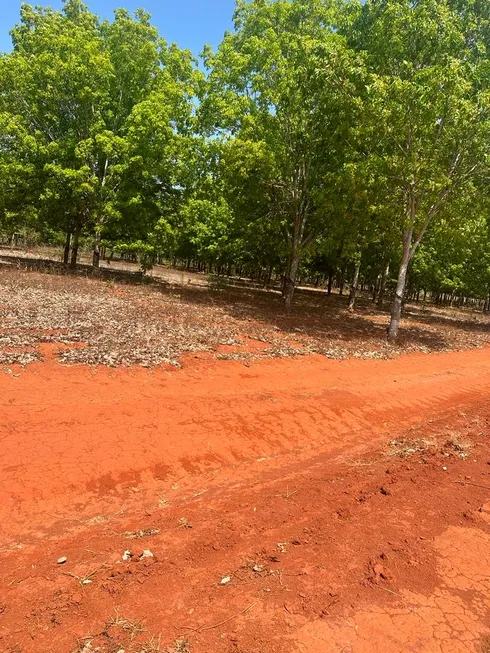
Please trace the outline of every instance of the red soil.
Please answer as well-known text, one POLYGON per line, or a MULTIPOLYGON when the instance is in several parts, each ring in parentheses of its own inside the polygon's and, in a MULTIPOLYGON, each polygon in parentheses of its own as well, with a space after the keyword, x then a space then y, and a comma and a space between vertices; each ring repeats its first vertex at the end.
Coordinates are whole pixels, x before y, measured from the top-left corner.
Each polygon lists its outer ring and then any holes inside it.
POLYGON ((196 653, 350 652, 355 653, 413 651, 437 652, 490 651, 490 450, 489 349, 458 353, 404 356, 388 361, 333 361, 318 357, 264 361, 250 365, 190 356, 181 371, 63 367, 52 360, 0 376, 1 425, 0 492, 0 651, 5 653, 136 652, 187 650, 196 653), (142 550, 150 549, 155 557, 139 559, 142 550), (129 531, 143 531, 137 539, 127 539, 129 531), (121 561, 125 549, 134 554, 129 561, 121 561), (133 626, 142 619, 144 632, 133 626))

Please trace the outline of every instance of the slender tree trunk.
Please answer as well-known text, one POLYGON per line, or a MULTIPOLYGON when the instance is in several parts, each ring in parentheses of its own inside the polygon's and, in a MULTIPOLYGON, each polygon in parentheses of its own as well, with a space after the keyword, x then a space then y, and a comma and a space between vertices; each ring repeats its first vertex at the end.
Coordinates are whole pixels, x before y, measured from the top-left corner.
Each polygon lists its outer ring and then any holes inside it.
POLYGON ((342 267, 340 275, 339 284, 339 296, 342 296, 343 294, 344 285, 345 277, 345 271, 344 267, 342 267))
MULTIPOLYGON (((441 190, 432 205, 428 210, 423 221, 422 225, 413 239, 420 196, 417 196, 417 182, 413 178, 408 188, 406 212, 407 224, 403 242, 403 253, 398 275, 395 297, 392 305, 391 320, 388 330, 388 339, 393 342, 397 338, 407 280, 409 264, 431 221, 446 199, 450 191, 449 184, 441 190)), ((459 153, 449 171, 449 178, 453 174, 459 159, 459 153)), ((412 152, 412 134, 410 129, 408 141, 408 151, 412 152)))
POLYGON ((378 275, 372 287, 372 303, 376 305, 376 302, 379 290, 379 287, 381 275, 378 275))
POLYGON ((101 236, 101 232, 97 228, 95 236, 93 254, 93 268, 98 270, 100 263, 100 250, 101 236))
POLYGON ((410 260, 411 246, 411 242, 413 230, 409 229, 405 236, 404 243, 402 261, 399 270, 395 295, 392 306, 390 324, 388 330, 388 337, 389 341, 393 342, 397 339, 402 310, 408 270, 410 260))
POLYGON ((63 259, 63 261, 64 265, 68 265, 69 259, 70 250, 71 232, 67 230, 65 244, 64 248, 63 259))
POLYGON ((351 311, 354 311, 356 298, 358 284, 360 269, 361 262, 360 257, 356 262, 353 279, 350 292, 348 309, 351 311))
POLYGON ((74 229, 72 245, 71 251, 70 268, 72 269, 76 269, 78 254, 79 242, 81 227, 78 221, 74 229))
POLYGON ((490 289, 489 287, 488 293, 486 299, 484 303, 483 310, 484 312, 488 312, 490 309, 490 289))
POLYGON ((386 289, 386 285, 389 273, 390 265, 390 261, 388 261, 383 269, 381 277, 380 285, 377 300, 377 305, 379 309, 383 309, 384 298, 386 289))
POLYGON ((328 279, 327 296, 330 296, 332 292, 333 276, 333 270, 329 270, 328 275, 328 279))
POLYGON ((289 248, 289 253, 288 260, 284 277, 282 293, 286 312, 289 312, 291 308, 296 282, 299 265, 301 257, 301 251, 304 244, 304 232, 306 221, 306 212, 299 210, 295 213, 292 232, 288 240, 289 248))
MULTIPOLYGON (((402 314, 405 309, 405 307, 406 303, 410 301, 410 271, 408 267, 405 283, 405 287, 403 295, 402 304, 402 314)), ((411 255, 409 258, 409 263, 411 259, 411 255)))
POLYGON ((273 266, 272 263, 269 267, 267 274, 266 284, 268 287, 271 283, 272 274, 273 270, 273 266))
POLYGON ((291 308, 295 287, 298 268, 300 260, 300 256, 297 251, 293 251, 287 267, 286 274, 284 279, 283 292, 285 310, 289 312, 291 308))
POLYGON ((412 243, 416 214, 416 200, 414 190, 412 186, 408 195, 407 209, 408 227, 404 234, 402 259, 399 270, 394 300, 392 304, 390 324, 388 328, 388 341, 395 342, 397 338, 402 311, 403 307, 404 297, 407 281, 408 269, 411 258, 414 252, 414 248, 412 243))

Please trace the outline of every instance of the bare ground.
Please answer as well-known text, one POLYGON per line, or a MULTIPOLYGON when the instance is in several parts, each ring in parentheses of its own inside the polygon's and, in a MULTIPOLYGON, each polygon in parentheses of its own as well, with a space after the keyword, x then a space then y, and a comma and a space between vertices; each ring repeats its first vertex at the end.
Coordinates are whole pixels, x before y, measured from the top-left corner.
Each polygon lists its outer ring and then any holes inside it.
POLYGON ((0 352, 3 372, 0 377, 0 653, 459 653, 490 651, 490 426, 488 320, 478 313, 408 307, 400 346, 388 348, 384 338, 387 315, 363 300, 356 315, 348 313, 342 298, 301 291, 293 314, 283 315, 278 294, 249 287, 209 286, 205 277, 160 271, 169 277, 146 285, 126 271, 99 278, 58 274, 57 267, 42 272, 0 265, 0 352))
POLYGON ((321 356, 253 361, 247 370, 240 362, 190 358, 180 371, 66 367, 50 359, 0 377, 2 420, 0 427, 0 652, 5 653, 315 653, 451 653, 486 652, 490 634, 490 596, 488 554, 490 543, 490 406, 488 397, 489 350, 398 357, 392 360, 327 360, 321 356))
POLYGON ((207 351, 221 359, 250 360, 317 353, 330 358, 388 358, 403 352, 414 351, 427 352, 481 347, 490 341, 490 317, 477 312, 410 305, 406 309, 400 341, 396 347, 386 343, 387 312, 376 310, 368 300, 361 298, 355 314, 346 309, 346 298, 303 289, 298 291, 293 313, 285 315, 278 292, 246 285, 238 286, 219 280, 210 282, 205 276, 158 267, 152 280, 145 280, 133 270, 101 270, 101 278, 95 278, 82 268, 77 275, 61 274, 62 268, 48 261, 43 272, 25 266, 27 259, 17 260, 4 256, 0 261, 0 365, 24 364, 43 358, 39 345, 46 342, 59 343, 58 359, 64 363, 102 364, 111 366, 139 364, 148 367, 163 364, 178 366, 183 353, 207 351))

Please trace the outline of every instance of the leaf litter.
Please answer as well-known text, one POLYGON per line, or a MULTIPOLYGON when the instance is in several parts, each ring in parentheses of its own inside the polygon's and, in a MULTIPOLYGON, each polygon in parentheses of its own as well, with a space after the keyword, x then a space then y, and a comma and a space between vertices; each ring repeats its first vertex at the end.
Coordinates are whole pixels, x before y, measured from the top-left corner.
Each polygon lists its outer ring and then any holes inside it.
POLYGON ((396 347, 385 342, 387 314, 361 308, 352 316, 341 303, 342 298, 310 297, 299 293, 292 315, 284 315, 279 294, 253 290, 215 291, 205 287, 189 288, 159 284, 143 284, 108 283, 100 278, 50 274, 0 267, 0 366, 25 365, 43 359, 42 345, 56 344, 56 357, 61 363, 115 366, 141 365, 149 368, 163 364, 178 367, 184 354, 210 352, 218 359, 239 361, 247 365, 253 360, 264 358, 293 357, 315 354, 338 360, 350 357, 372 359, 390 358, 404 351, 435 351, 485 346, 489 341, 488 318, 462 312, 410 308, 400 342, 396 347))

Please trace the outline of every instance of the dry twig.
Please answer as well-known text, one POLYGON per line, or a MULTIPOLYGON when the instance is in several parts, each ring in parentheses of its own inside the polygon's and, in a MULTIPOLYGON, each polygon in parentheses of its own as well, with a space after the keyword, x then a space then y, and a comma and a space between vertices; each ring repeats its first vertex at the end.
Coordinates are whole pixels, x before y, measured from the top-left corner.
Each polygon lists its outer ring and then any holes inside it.
POLYGON ((191 634, 195 634, 210 630, 218 627, 224 625, 234 619, 245 614, 253 608, 257 603, 256 601, 240 612, 236 613, 224 620, 215 624, 207 626, 203 626, 195 628, 189 627, 184 627, 189 631, 186 633, 184 633, 178 636, 180 637, 187 636, 191 634))

